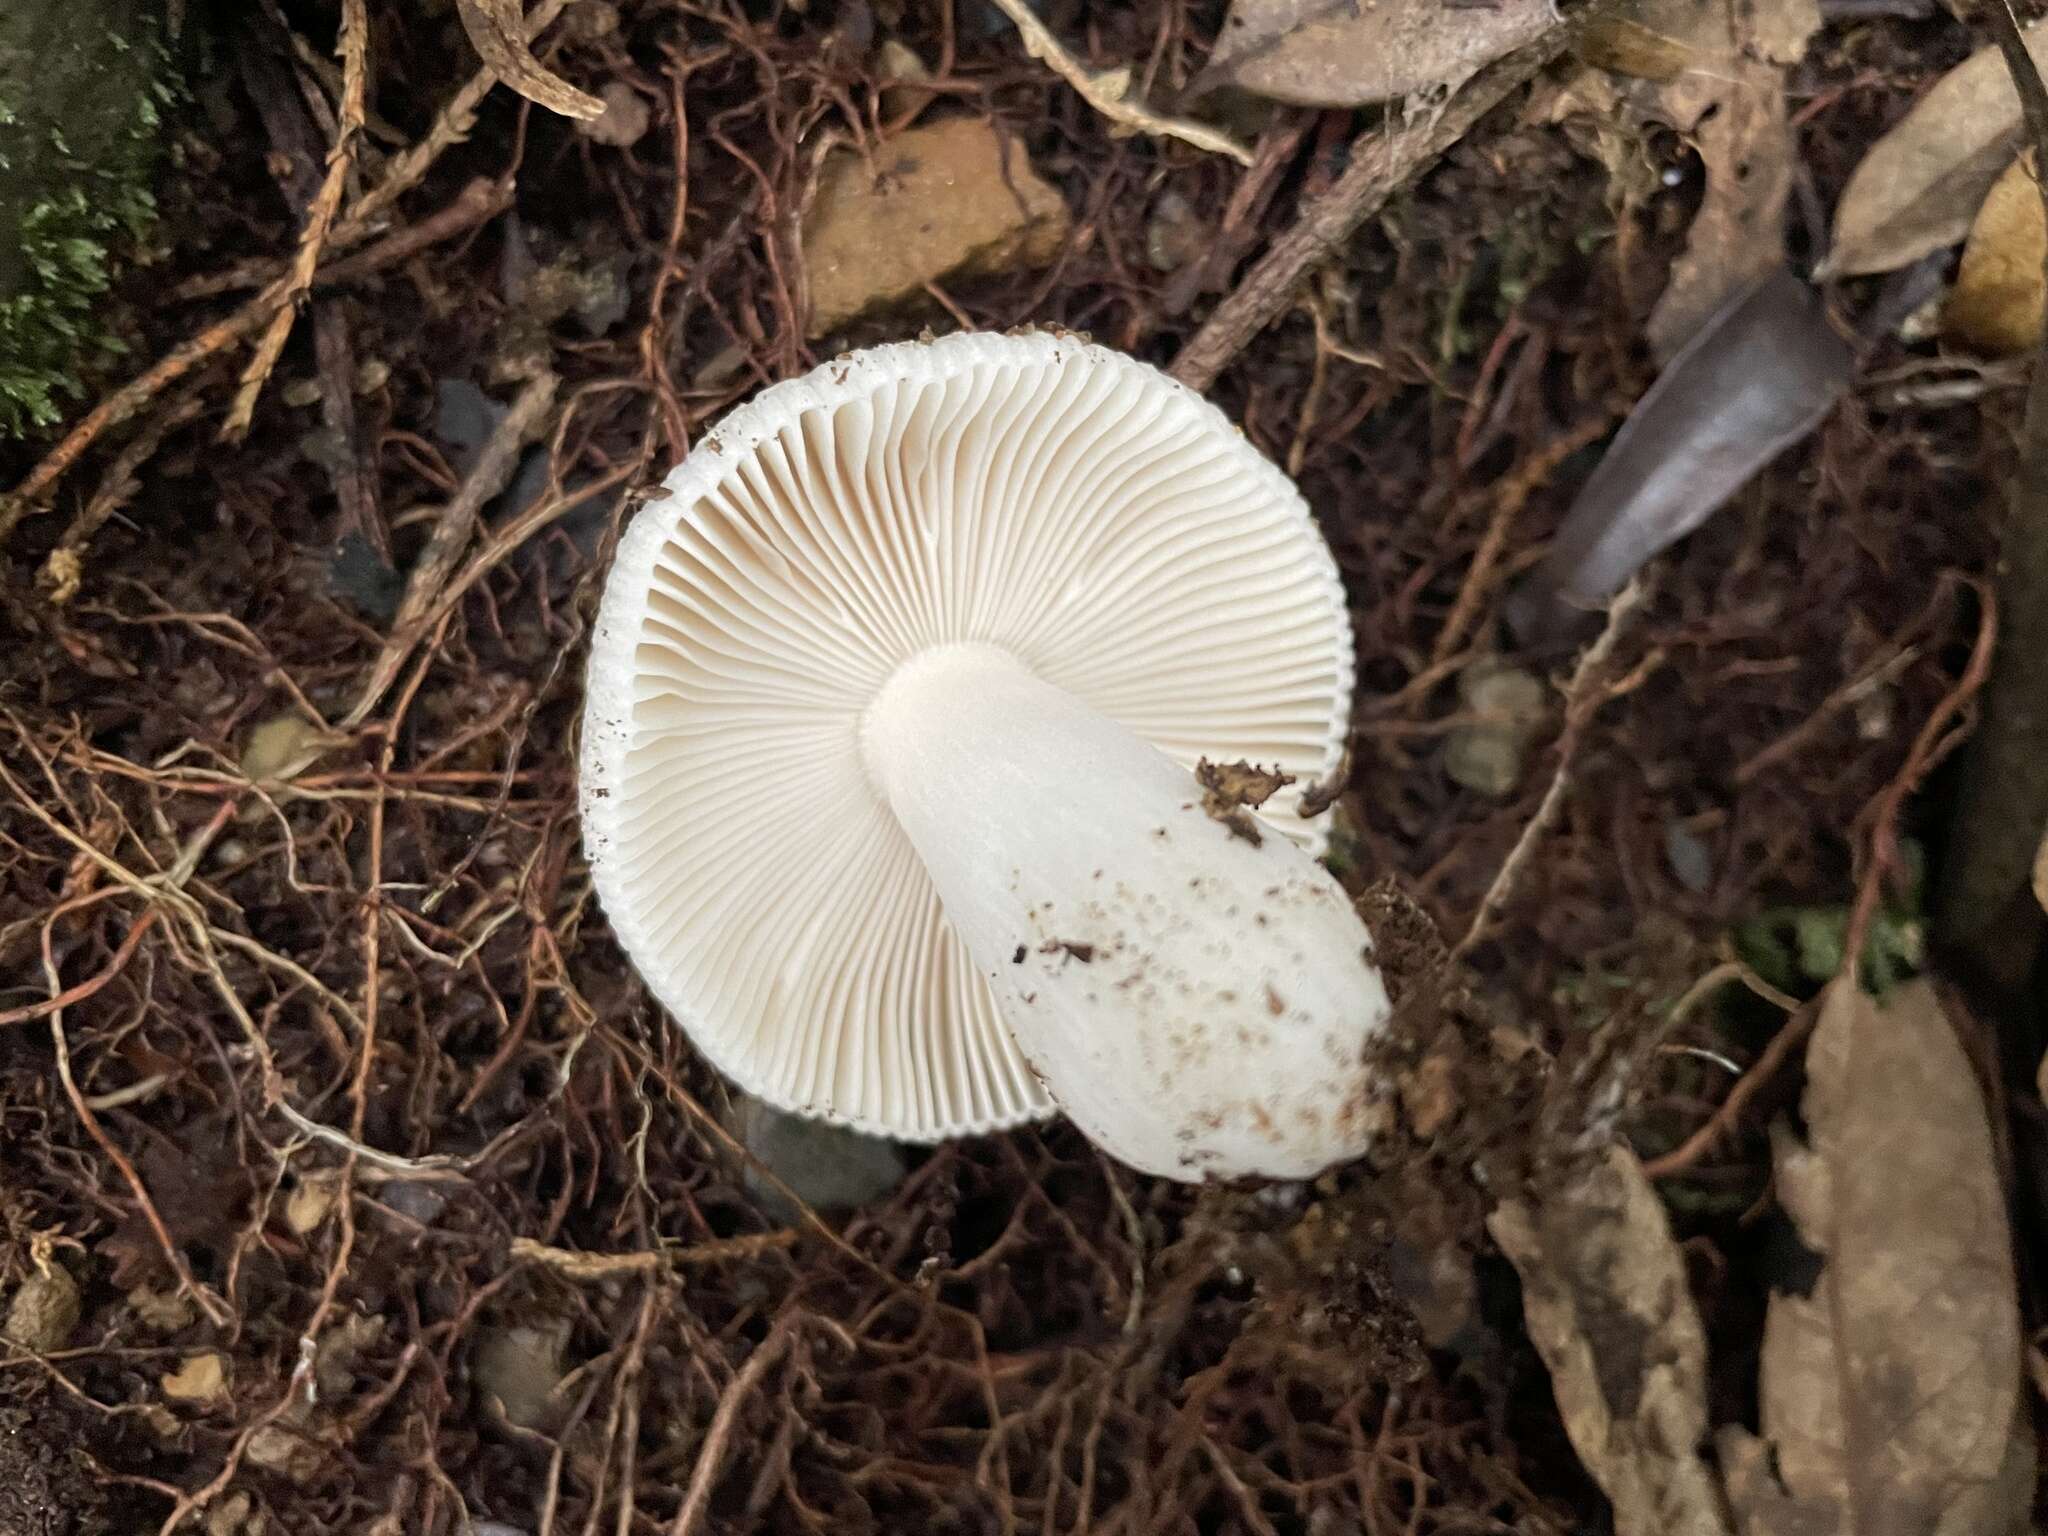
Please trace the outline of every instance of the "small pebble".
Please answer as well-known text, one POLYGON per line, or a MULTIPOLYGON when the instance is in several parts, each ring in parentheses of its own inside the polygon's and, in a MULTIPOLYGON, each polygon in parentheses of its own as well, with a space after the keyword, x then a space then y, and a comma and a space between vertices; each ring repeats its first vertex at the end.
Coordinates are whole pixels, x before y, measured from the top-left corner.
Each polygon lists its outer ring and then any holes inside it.
POLYGON ((1466 712, 1483 717, 1453 729, 1445 745, 1445 772, 1456 784, 1493 798, 1505 798, 1515 792, 1526 769, 1528 750, 1545 717, 1546 689, 1536 677, 1497 658, 1484 658, 1466 667, 1459 677, 1459 696, 1466 712))
POLYGON ((1713 877, 1712 855, 1706 844, 1681 823, 1674 821, 1667 825, 1665 840, 1665 855, 1673 875, 1684 888, 1694 894, 1704 894, 1710 887, 1713 877))
MULTIPOLYGON (((741 1137, 748 1149, 807 1205, 819 1211, 853 1209, 880 1198, 895 1188, 908 1169, 903 1153, 897 1144, 822 1121, 787 1114, 755 1099, 742 1102, 740 1113, 741 1137)), ((776 1219, 794 1223, 799 1215, 777 1189, 750 1164, 743 1176, 748 1190, 776 1219)))

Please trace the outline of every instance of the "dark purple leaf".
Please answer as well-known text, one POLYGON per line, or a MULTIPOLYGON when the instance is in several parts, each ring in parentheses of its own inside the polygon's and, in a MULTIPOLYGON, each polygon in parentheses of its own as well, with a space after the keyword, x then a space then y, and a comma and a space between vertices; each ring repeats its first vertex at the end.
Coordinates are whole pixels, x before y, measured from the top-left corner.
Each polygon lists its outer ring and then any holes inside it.
POLYGON ((1599 608, 1647 561, 1701 524, 1779 453, 1810 435, 1851 382, 1855 364, 1854 344, 1831 325, 1818 294, 1782 268, 1726 304, 1674 358, 1632 411, 1568 515, 1544 561, 1506 606, 1510 624, 1523 644, 1539 645, 1564 637, 1584 612, 1599 608))

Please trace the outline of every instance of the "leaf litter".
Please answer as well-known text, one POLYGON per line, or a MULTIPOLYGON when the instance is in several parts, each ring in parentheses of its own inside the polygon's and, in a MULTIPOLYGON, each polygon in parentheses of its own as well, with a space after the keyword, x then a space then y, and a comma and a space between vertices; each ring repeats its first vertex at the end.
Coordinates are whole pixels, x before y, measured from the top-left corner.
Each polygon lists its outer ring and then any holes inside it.
POLYGON ((1649 0, 1627 13, 1589 26, 1577 50, 1591 68, 1564 88, 1549 110, 1554 119, 1580 112, 1603 120, 1619 110, 1640 123, 1663 124, 1684 136, 1700 157, 1706 184, 1680 257, 1647 324, 1649 342, 1658 361, 1668 361, 1733 294, 1751 286, 1781 263, 1795 157, 1785 89, 1785 72, 1802 58, 1820 20, 1817 0, 1649 0))
MULTIPOLYGON (((1349 1531, 1589 1528, 1600 1519, 1513 1368, 1464 1389, 1410 1346, 1381 1261, 1383 1185, 1446 1213, 1408 1260, 1450 1272, 1437 1338, 1472 1327, 1462 1258, 1479 1250, 1465 1160, 1255 1192, 1134 1187, 1055 1126, 909 1155, 904 1180, 840 1224, 788 1227, 730 1166, 700 1105, 722 1091, 622 972, 581 886, 558 674, 575 655, 600 543, 498 541, 510 518, 477 517, 469 590, 402 690, 295 780, 281 840, 256 816, 211 850, 203 831, 241 788, 195 786, 179 755, 233 753, 309 689, 314 721, 346 708, 389 620, 358 624, 301 579, 299 551, 334 549, 337 530, 314 474, 276 474, 290 432, 265 404, 247 452, 219 454, 168 436, 145 505, 218 507, 197 560, 157 514, 106 528, 68 628, 22 620, 42 712, 1 744, 66 832, 130 877, 52 925, 63 981, 94 991, 63 1010, 92 1093, 167 1063, 159 1094, 108 1117, 113 1137, 150 1148, 133 1189, 110 1176, 49 1088, 34 1042, 0 1059, 10 1101, 36 1105, 45 1127, 29 1151, 0 1139, 5 1181, 60 1206, 94 1250, 168 1285, 167 1256, 183 1252, 237 1309, 232 1336, 173 1321, 139 1369, 119 1285, 89 1284, 76 1358, 12 1373, 13 1390, 114 1402, 217 1344, 229 1401, 147 1406, 159 1447, 95 1433, 94 1450, 178 1529, 323 1523, 338 1508, 369 1530, 1106 1528, 1349 1531), (378 1158, 463 1156, 473 1184, 367 1180, 341 1140, 289 1140, 267 1093, 358 1130, 378 1158), (571 1321, 565 1351, 541 1348, 527 1431, 492 1407, 499 1330, 553 1325, 571 1321), (141 892, 175 888, 195 834, 196 893, 234 950, 217 984, 141 892), (520 1257, 541 1240, 597 1277, 587 1283, 520 1257), (259 1033, 241 1036, 220 995, 262 1008, 259 1033)), ((581 80, 630 79, 652 115, 632 154, 501 99, 474 124, 463 158, 502 173, 534 226, 589 214, 638 233, 630 336, 532 337, 565 386, 540 462, 558 486, 622 465, 649 482, 741 392, 803 364, 801 229, 829 132, 885 158, 876 82, 831 54, 815 2, 757 27, 744 7, 704 7, 680 53, 670 7, 584 0, 562 64, 581 80)), ((1467 425, 1540 494, 1558 410, 1602 427, 1617 414, 1639 319, 1605 303, 1632 254, 1594 242, 1509 305, 1534 363, 1499 374, 1422 333, 1444 278, 1432 218, 1471 232, 1470 188, 1573 210, 1583 164, 1554 179, 1496 116, 1393 208, 1422 244, 1369 227, 1318 244, 1358 303, 1229 347, 1217 393, 1257 442, 1298 433, 1302 481, 1353 585, 1368 690, 1402 688, 1408 658, 1431 654, 1443 568, 1464 556, 1465 509, 1405 494, 1467 425)), ((1560 1034, 1545 1002, 1591 966, 1649 964, 1654 945, 1604 942, 1672 900, 1629 812, 1662 829, 1691 785, 1729 800, 1693 817, 1726 892, 1827 890, 1835 840, 1889 769, 1896 742, 1805 755, 1766 787, 1765 853, 1751 843, 1759 799, 1720 772, 1813 708, 1835 658, 1807 623, 1719 627, 1718 587, 1697 559, 1667 573, 1682 621, 1646 611, 1640 648, 1600 676, 1618 701, 1584 730, 1569 812, 1481 956, 1520 1015, 1490 1032, 1534 1076, 1560 1034), (1772 677, 1773 692, 1683 718, 1661 685, 1721 673, 1772 677)), ((956 35, 882 0, 873 12, 936 61, 932 99, 971 104, 1059 192, 1073 223, 1049 273, 963 267, 919 286, 971 324, 1059 323, 1166 357, 1199 320, 1152 303, 1137 212, 1177 199, 1199 220, 1244 188, 1228 162, 1099 123, 963 9, 956 35)), ((1603 1161, 1515 1196, 1539 1236, 1531 1294, 1561 1271, 1562 1320, 1530 1325, 1585 1413, 1609 1415, 1588 1462, 1638 1510, 1662 1493, 1671 1527, 1710 1515, 1699 1487, 1701 1332, 1668 1227, 1637 1175, 1603 1161)), ((449 246, 418 233, 431 184, 378 210, 418 245, 359 314, 357 344, 399 364, 364 410, 382 508, 435 506, 451 494, 431 439, 434 377, 489 377, 499 225, 449 246)), ((1931 483, 1904 449, 1859 499, 1837 421, 1815 457, 1768 476, 1758 513, 1808 505, 1857 562, 1789 552, 1778 528, 1741 554, 1754 585, 1878 637, 1938 559, 1978 560, 1967 528, 1929 530, 1896 507, 1931 483)), ((1420 687, 1360 747, 1337 846, 1456 917, 1485 886, 1512 803, 1477 817, 1403 740, 1444 740, 1420 687)), ((1090 67, 1156 100, 1202 62, 1202 14, 1150 3, 1060 23, 1090 67)), ((1215 287, 1309 216, 1354 124, 1280 113, 1259 141, 1266 192, 1215 287)), ((106 868, 10 800, 0 950, 29 962, 43 916, 106 868)), ((1403 1083, 1414 1135, 1456 1148, 1525 1096, 1484 1092, 1432 1052, 1403 1083)), ((1950 682, 1936 640, 1899 677, 1898 719, 1915 721, 1950 682)), ((228 182, 261 184, 260 152, 227 136, 228 182)), ((392 555, 412 565, 427 527, 400 519, 392 555)), ((431 56, 380 77, 432 92, 431 56)), ((1518 528, 1499 569, 1536 552, 1518 528)))
MULTIPOLYGON (((1997 47, 1983 47, 1934 83, 1901 121, 1873 145, 1857 165, 1836 207, 1828 270, 1845 277, 1892 271, 1964 239, 1986 195, 2011 163, 2023 138, 2020 99, 1997 47)), ((2048 61, 2048 19, 2025 28, 2027 51, 2039 62, 2048 61)))
POLYGON ((1529 1334, 1550 1372, 1560 1412, 1574 1450, 1611 1502, 1619 1536, 1727 1536, 1718 1491, 1703 1454, 1708 1435, 1706 1339, 1664 1206, 1632 1153, 1614 1146, 1598 1157, 1544 1181, 1537 1190, 1504 1200, 1488 1220, 1488 1230, 1520 1275, 1529 1334))
POLYGON ((1483 4, 1451 4, 1438 0, 1234 0, 1210 63, 1196 86, 1198 93, 1224 84, 1292 105, 1350 107, 1398 100, 1420 92, 1454 90, 1487 64, 1543 35, 1559 19, 1554 0, 1490 0, 1483 4))
POLYGON ((2044 255, 2048 255, 2048 228, 2030 154, 2012 162, 1993 185, 1971 224, 1953 287, 1942 308, 1942 334, 1992 356, 2011 356, 2037 347, 2043 334, 2044 290, 2044 255))
POLYGON ((1908 981, 1880 1002, 1848 979, 1830 983, 1808 1051, 1803 1138, 1782 1125, 1773 1136, 1777 1194, 1820 1272, 1809 1288, 1778 1290, 1771 1297, 1762 1346, 1759 1436, 1731 1426, 1720 1437, 1730 1494, 1745 1531, 1762 1536, 1815 1536, 1875 1532, 2001 1533, 2025 1529, 2033 1482, 2033 1440, 2021 1399, 2021 1340, 2012 1241, 1991 1127, 1976 1077, 1932 983, 1908 981))

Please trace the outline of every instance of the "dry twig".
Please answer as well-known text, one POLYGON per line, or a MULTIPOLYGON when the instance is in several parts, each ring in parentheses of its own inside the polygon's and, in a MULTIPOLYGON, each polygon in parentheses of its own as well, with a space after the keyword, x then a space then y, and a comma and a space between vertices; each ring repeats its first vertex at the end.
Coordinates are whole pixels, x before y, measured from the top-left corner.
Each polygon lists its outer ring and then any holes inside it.
POLYGON ((1355 142, 1345 172, 1267 250, 1176 357, 1168 371, 1189 388, 1204 392, 1252 337, 1291 307, 1296 288, 1311 270, 1333 255, 1365 220, 1432 165, 1480 121, 1560 54, 1583 25, 1618 8, 1617 0, 1594 0, 1593 4, 1528 47, 1492 65, 1468 82, 1419 132, 1374 128, 1355 142))
POLYGON ((368 41, 367 0, 343 0, 338 48, 343 61, 343 88, 336 136, 329 150, 324 177, 308 209, 298 248, 275 301, 276 307, 248 365, 221 431, 222 441, 237 442, 246 434, 258 398, 277 361, 296 319, 299 303, 310 289, 330 229, 340 205, 364 116, 368 41))
POLYGON ((1093 109, 1114 124, 1113 132, 1140 133, 1176 139, 1208 152, 1224 155, 1249 168, 1253 163, 1252 152, 1228 134, 1191 120, 1160 115, 1128 99, 1132 75, 1127 65, 1103 72, 1091 72, 1063 46, 1024 0, 993 0, 1018 29, 1028 53, 1069 83, 1093 109))
MULTIPOLYGON (((271 317, 274 288, 266 288, 226 317, 208 324, 134 379, 109 394, 81 419, 11 492, 0 494, 0 546, 25 515, 42 510, 52 488, 107 430, 129 419, 169 386, 202 363, 257 332, 271 317)), ((448 207, 354 256, 339 260, 316 274, 316 285, 354 281, 406 260, 428 244, 444 240, 500 212, 509 203, 510 188, 503 184, 481 179, 470 182, 448 207)))
POLYGON ((584 1283, 675 1267, 747 1260, 792 1246, 803 1236, 797 1228, 713 1241, 684 1247, 617 1253, 597 1253, 553 1247, 526 1237, 514 1237, 509 1252, 514 1261, 543 1265, 563 1279, 584 1283))
POLYGON ((391 633, 357 702, 343 723, 349 728, 360 725, 391 685, 421 637, 435 621, 436 602, 474 532, 483 506, 509 485, 524 445, 538 434, 553 405, 559 380, 552 372, 544 372, 527 384, 485 443, 463 484, 436 517, 434 528, 411 573, 391 633))
POLYGON ((1451 952, 1453 958, 1463 958, 1486 936, 1536 848, 1559 816, 1572 778, 1578 744, 1591 717, 1613 693, 1596 686, 1625 629, 1647 596, 1642 577, 1633 580, 1610 604, 1603 629, 1582 654, 1565 689, 1565 723, 1557 745, 1558 762, 1546 792, 1479 904, 1468 930, 1451 952))
POLYGON ((741 1367, 723 1393, 697 1457, 685 1495, 667 1536, 689 1536, 706 1508, 725 1455, 739 1410, 769 1369, 780 1361, 796 1334, 799 1315, 788 1311, 772 1326, 768 1334, 741 1367))
POLYGON ((456 0, 457 12, 473 46, 498 79, 523 96, 559 114, 586 121, 603 115, 605 102, 575 87, 537 62, 527 45, 527 23, 520 0, 456 0))

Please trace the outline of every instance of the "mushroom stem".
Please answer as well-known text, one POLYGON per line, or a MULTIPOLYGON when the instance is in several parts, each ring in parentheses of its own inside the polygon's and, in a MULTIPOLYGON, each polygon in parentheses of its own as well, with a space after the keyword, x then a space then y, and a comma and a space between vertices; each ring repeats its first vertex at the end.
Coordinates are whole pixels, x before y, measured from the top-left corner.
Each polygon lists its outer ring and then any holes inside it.
POLYGON ((994 646, 959 642, 921 651, 892 674, 860 724, 865 764, 921 860, 1023 1052, 1062 1109, 1104 1149, 1141 1171, 1184 1179, 1249 1174, 1305 1178, 1364 1151, 1380 1091, 1363 1049, 1390 1011, 1369 935, 1337 880, 1284 834, 1251 840, 1205 812, 1194 776, 1154 747, 994 646))

